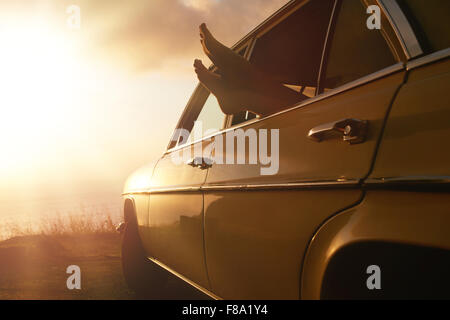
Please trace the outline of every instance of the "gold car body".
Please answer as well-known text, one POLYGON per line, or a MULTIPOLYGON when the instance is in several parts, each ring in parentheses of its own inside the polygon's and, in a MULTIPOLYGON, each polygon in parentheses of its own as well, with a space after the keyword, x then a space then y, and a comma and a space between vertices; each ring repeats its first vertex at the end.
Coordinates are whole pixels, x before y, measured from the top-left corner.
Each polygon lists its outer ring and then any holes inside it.
MULTIPOLYGON (((337 88, 327 91, 279 113, 225 128, 211 136, 187 145, 177 146, 171 145, 158 162, 140 169, 128 179, 124 191, 124 199, 133 203, 143 245, 151 260, 214 298, 235 299, 315 299, 335 297, 329 283, 331 274, 350 281, 345 270, 353 270, 350 264, 363 263, 352 252, 372 251, 375 260, 386 244, 411 246, 415 248, 437 248, 443 252, 450 249, 450 199, 447 187, 450 180, 450 93, 450 52, 449 48, 428 54, 423 52, 413 32, 398 7, 383 1, 366 1, 366 5, 374 3, 382 7, 387 36, 398 56, 396 63, 337 88), (170 155, 183 149, 191 149, 198 145, 207 146, 220 136, 234 130, 247 129, 280 129, 279 171, 276 175, 260 175, 261 165, 213 165, 205 170, 184 164, 174 164, 170 155), (309 129, 346 118, 368 120, 369 126, 364 143, 349 144, 337 139, 328 139, 318 143, 308 138, 309 129)), ((253 42, 309 1, 291 1, 234 46, 235 51, 254 46, 253 42)), ((181 119, 189 118, 199 87, 189 103, 181 119)), ((366 277, 364 269, 357 279, 366 277)))

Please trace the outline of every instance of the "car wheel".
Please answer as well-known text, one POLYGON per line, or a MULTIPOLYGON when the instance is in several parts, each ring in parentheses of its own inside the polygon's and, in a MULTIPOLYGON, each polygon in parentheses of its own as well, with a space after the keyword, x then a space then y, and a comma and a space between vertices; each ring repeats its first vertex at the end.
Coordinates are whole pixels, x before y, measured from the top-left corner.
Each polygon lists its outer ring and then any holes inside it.
POLYGON ((122 245, 122 267, 125 280, 130 289, 131 289, 137 294, 144 297, 155 297, 163 291, 168 278, 167 272, 149 260, 147 258, 139 236, 136 222, 130 219, 126 224, 123 234, 122 245))

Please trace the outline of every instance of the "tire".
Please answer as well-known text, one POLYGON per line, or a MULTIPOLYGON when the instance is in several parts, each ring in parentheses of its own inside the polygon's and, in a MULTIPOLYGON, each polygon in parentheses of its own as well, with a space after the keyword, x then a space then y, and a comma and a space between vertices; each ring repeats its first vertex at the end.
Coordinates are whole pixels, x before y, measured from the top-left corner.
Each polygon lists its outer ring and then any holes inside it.
POLYGON ((130 219, 125 226, 122 242, 122 269, 125 280, 129 288, 139 295, 147 297, 155 297, 159 295, 164 288, 168 278, 167 272, 149 260, 147 258, 138 233, 137 223, 132 219, 130 219))

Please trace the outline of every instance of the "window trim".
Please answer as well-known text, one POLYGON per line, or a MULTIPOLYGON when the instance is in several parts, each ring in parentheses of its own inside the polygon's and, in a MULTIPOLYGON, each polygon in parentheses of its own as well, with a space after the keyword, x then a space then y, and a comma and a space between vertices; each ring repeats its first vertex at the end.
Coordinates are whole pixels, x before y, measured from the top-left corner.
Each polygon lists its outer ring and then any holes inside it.
POLYGON ((339 4, 340 6, 339 0, 335 0, 331 14, 329 23, 326 36, 325 37, 322 53, 321 61, 316 85, 315 96, 319 95, 321 90, 320 86, 322 82, 322 78, 324 77, 326 70, 327 62, 327 58, 330 47, 331 42, 330 35, 332 35, 337 19, 339 4))
POLYGON ((446 49, 441 50, 427 55, 411 61, 407 63, 407 71, 409 71, 420 67, 426 65, 442 60, 446 59, 450 57, 450 48, 446 48, 446 49))
POLYGON ((375 0, 384 13, 388 20, 391 26, 394 30, 398 39, 399 40, 407 60, 410 60, 423 54, 424 53, 422 49, 418 39, 413 29, 404 13, 398 4, 396 0, 375 0))

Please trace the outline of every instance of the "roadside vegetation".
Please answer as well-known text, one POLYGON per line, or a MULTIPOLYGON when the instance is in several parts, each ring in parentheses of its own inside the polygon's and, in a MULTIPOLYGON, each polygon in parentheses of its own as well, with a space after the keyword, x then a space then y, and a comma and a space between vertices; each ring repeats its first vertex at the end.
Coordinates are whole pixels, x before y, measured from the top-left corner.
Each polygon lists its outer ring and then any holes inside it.
POLYGON ((91 299, 205 299, 205 297, 175 277, 171 277, 165 288, 161 288, 159 297, 144 297, 136 296, 127 286, 122 275, 121 258, 121 236, 115 230, 116 225, 120 220, 120 215, 106 210, 99 212, 91 212, 82 209, 80 213, 65 215, 56 214, 33 222, 9 222, 0 224, 0 235, 4 241, 0 241, 0 300, 11 299, 54 299, 58 300, 91 299), (68 290, 66 283, 68 277, 67 266, 78 265, 81 271, 81 290, 68 290))
POLYGON ((57 212, 50 215, 32 219, 17 219, 7 220, 0 223, 0 240, 6 240, 10 238, 23 236, 38 235, 54 236, 61 235, 78 235, 101 234, 114 233, 117 225, 120 221, 120 213, 112 211, 106 208, 99 210, 92 210, 81 207, 79 211, 63 214, 57 212))

